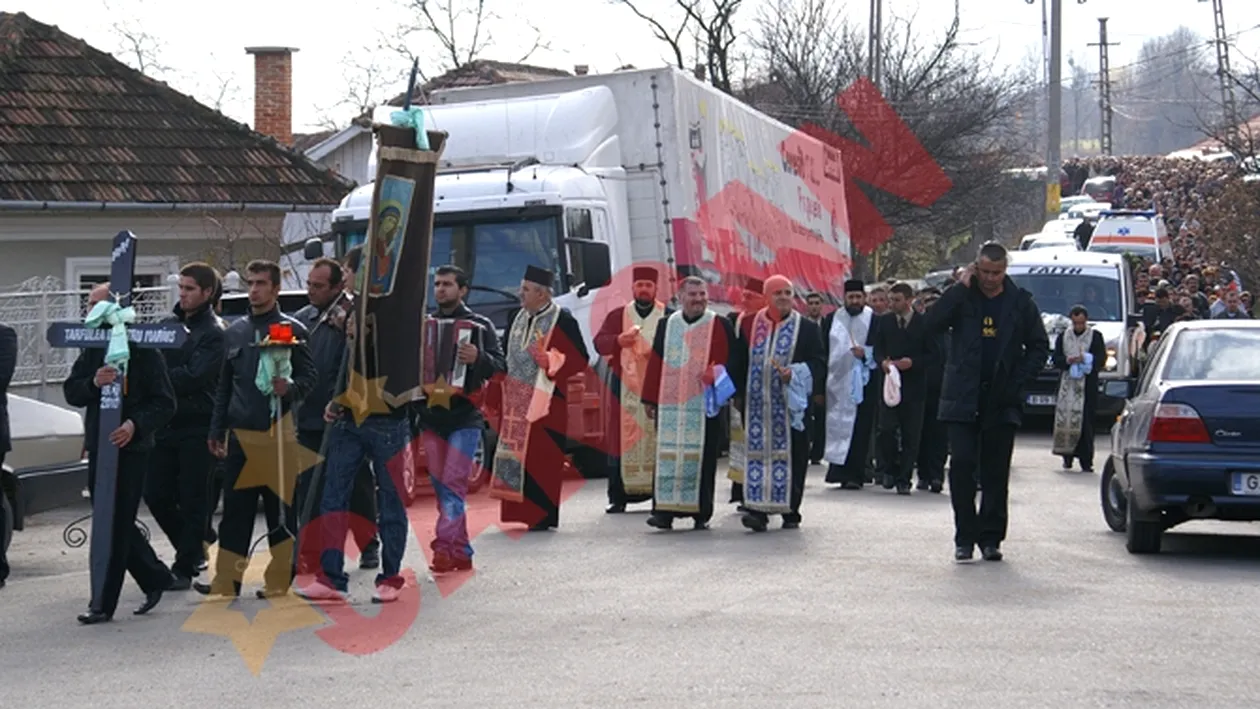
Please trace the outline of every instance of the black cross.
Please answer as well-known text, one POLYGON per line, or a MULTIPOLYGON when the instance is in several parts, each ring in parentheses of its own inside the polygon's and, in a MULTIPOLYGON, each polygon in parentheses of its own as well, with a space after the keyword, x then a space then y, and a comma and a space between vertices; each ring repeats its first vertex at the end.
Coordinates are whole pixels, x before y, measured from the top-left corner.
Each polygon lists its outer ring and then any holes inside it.
MULTIPOLYGON (((114 382, 101 388, 98 438, 96 446, 91 539, 89 555, 93 602, 101 598, 112 546, 113 525, 117 491, 117 470, 119 449, 109 441, 109 434, 121 425, 124 377, 117 377, 114 382)), ((119 289, 110 295, 123 309, 131 304, 137 239, 130 231, 122 231, 115 236, 112 243, 110 281, 111 289, 119 289)), ((56 348, 98 349, 107 347, 109 340, 109 328, 90 328, 81 323, 58 322, 50 325, 46 335, 49 345, 56 348)), ((162 349, 174 349, 182 346, 189 333, 181 323, 155 323, 151 324, 131 324, 127 327, 131 344, 140 347, 162 349)))

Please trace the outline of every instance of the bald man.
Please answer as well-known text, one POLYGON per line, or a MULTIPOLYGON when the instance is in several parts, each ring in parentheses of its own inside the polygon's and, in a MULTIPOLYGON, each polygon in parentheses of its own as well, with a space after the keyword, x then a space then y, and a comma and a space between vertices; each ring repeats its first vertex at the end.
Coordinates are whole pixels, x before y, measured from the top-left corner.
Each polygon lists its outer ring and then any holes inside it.
MULTIPOLYGON (((168 423, 175 413, 177 402, 162 354, 156 350, 131 346, 125 374, 105 362, 105 348, 82 349, 63 385, 64 398, 69 405, 85 409, 85 445, 89 455, 88 490, 95 490, 96 458, 99 437, 104 434, 118 449, 116 504, 113 521, 113 533, 103 597, 91 599, 88 611, 77 617, 85 625, 111 621, 117 606, 125 574, 129 571, 145 595, 145 600, 133 613, 140 616, 152 610, 172 583, 172 573, 159 559, 135 523, 156 433, 168 423), (101 389, 121 379, 122 384, 122 424, 114 431, 100 432, 100 409, 101 389)), ((109 283, 94 287, 89 298, 89 309, 109 296, 109 283)))

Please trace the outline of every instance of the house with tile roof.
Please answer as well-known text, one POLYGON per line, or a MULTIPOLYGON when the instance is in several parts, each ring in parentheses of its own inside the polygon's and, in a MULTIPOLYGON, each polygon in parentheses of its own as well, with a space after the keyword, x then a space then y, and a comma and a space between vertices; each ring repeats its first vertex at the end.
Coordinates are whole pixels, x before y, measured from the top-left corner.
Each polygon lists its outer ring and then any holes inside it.
MULTIPOLYGON (((340 175, 359 184, 368 183, 368 165, 373 141, 370 116, 362 116, 354 119, 346 128, 326 135, 305 150, 306 157, 335 171, 340 175)), ((418 87, 416 103, 422 106, 431 92, 441 89, 508 83, 541 81, 574 75, 564 70, 483 59, 479 59, 460 66, 425 82, 418 87)), ((401 107, 405 100, 405 91, 388 101, 387 105, 401 107)), ((586 66, 575 67, 575 73, 586 73, 586 66)))
POLYGON ((102 280, 108 273, 108 247, 115 232, 131 229, 140 240, 137 276, 140 285, 158 285, 188 260, 206 260, 224 271, 242 268, 252 257, 280 258, 284 242, 300 238, 284 225, 294 216, 328 214, 355 185, 294 149, 291 127, 291 48, 249 48, 255 59, 256 89, 255 127, 240 124, 57 28, 20 13, 0 13, 0 249, 12 258, 0 259, 0 290, 36 277, 57 277, 71 289, 102 280))

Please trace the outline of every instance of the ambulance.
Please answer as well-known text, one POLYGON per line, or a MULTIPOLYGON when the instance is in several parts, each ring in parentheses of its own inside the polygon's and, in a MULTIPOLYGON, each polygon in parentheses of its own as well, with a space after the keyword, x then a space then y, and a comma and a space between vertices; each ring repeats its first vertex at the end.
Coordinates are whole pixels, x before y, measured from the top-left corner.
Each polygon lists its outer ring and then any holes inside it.
POLYGON ((1130 253, 1154 264, 1173 256, 1171 241, 1164 218, 1155 211, 1135 210, 1108 210, 1102 211, 1086 251, 1108 254, 1119 254, 1130 253))

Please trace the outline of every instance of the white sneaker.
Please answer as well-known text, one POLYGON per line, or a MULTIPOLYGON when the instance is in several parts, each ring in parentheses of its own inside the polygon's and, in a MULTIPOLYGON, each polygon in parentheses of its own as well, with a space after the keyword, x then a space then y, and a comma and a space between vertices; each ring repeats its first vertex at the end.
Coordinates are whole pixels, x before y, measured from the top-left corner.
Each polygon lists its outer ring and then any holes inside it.
POLYGON ((383 583, 376 586, 376 590, 372 598, 372 603, 388 603, 396 601, 400 597, 402 588, 383 583))
POLYGON ((345 601, 348 595, 341 592, 320 580, 315 580, 310 583, 297 589, 296 593, 304 599, 317 601, 345 601))

